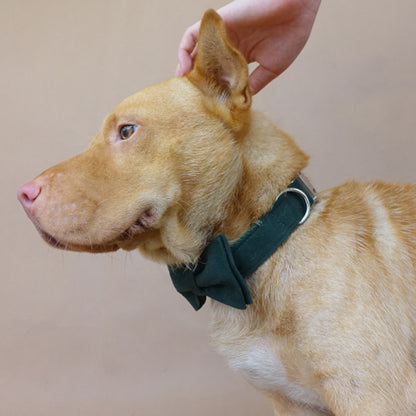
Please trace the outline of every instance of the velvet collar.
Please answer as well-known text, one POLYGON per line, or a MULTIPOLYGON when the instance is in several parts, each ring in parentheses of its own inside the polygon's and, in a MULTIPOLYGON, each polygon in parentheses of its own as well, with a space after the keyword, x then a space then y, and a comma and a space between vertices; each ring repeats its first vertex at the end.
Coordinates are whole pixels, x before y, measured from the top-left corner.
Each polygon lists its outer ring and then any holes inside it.
POLYGON ((291 183, 288 188, 278 195, 271 209, 263 216, 236 242, 230 246, 225 236, 221 234, 209 243, 201 255, 196 265, 169 266, 169 272, 174 286, 191 304, 196 311, 204 305, 207 296, 237 309, 244 309, 253 302, 245 280, 249 276, 269 258, 287 239, 293 231, 309 217, 312 206, 317 199, 315 190, 303 176, 299 175, 291 183))

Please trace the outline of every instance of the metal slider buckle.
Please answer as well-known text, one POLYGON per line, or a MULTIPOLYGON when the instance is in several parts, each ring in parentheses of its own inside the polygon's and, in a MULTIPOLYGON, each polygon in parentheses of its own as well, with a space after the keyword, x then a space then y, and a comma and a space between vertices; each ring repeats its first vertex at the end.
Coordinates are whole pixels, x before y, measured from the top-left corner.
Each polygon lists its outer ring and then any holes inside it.
POLYGON ((298 180, 306 190, 308 192, 309 196, 313 201, 314 203, 317 199, 317 193, 315 189, 311 183, 308 178, 301 173, 299 173, 299 175, 297 177, 298 180))

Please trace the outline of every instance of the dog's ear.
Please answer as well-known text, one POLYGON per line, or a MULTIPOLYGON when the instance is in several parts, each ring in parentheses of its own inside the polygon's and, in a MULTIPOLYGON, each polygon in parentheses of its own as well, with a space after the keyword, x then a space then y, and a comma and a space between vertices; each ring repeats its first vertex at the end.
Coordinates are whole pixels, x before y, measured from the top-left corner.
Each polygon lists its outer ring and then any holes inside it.
POLYGON ((227 35, 225 25, 221 18, 213 9, 206 11, 202 19, 198 40, 198 47, 194 67, 188 76, 189 79, 208 96, 214 98, 217 104, 225 104, 231 111, 248 110, 251 105, 251 94, 248 82, 248 68, 246 60, 243 56, 233 45, 227 35))

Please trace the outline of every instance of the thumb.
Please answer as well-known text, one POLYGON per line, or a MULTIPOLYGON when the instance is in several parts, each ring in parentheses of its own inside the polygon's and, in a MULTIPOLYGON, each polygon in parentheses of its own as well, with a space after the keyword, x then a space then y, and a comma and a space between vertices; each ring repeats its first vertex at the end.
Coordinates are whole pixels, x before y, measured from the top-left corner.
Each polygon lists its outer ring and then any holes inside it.
POLYGON ((260 65, 252 73, 249 78, 249 84, 252 94, 256 94, 277 77, 277 74, 260 65))

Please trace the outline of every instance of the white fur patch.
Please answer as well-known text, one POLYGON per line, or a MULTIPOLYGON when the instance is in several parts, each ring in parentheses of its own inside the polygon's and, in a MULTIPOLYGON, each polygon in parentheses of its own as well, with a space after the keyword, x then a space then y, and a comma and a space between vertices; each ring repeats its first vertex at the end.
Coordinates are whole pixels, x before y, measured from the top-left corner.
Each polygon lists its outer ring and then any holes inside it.
POLYGON ((325 409, 325 404, 317 394, 295 382, 289 380, 287 374, 286 370, 281 361, 278 353, 271 347, 265 338, 259 338, 255 346, 245 354, 241 353, 237 356, 229 357, 230 366, 234 369, 241 371, 248 380, 250 382, 259 389, 278 393, 287 397, 299 404, 325 409))

